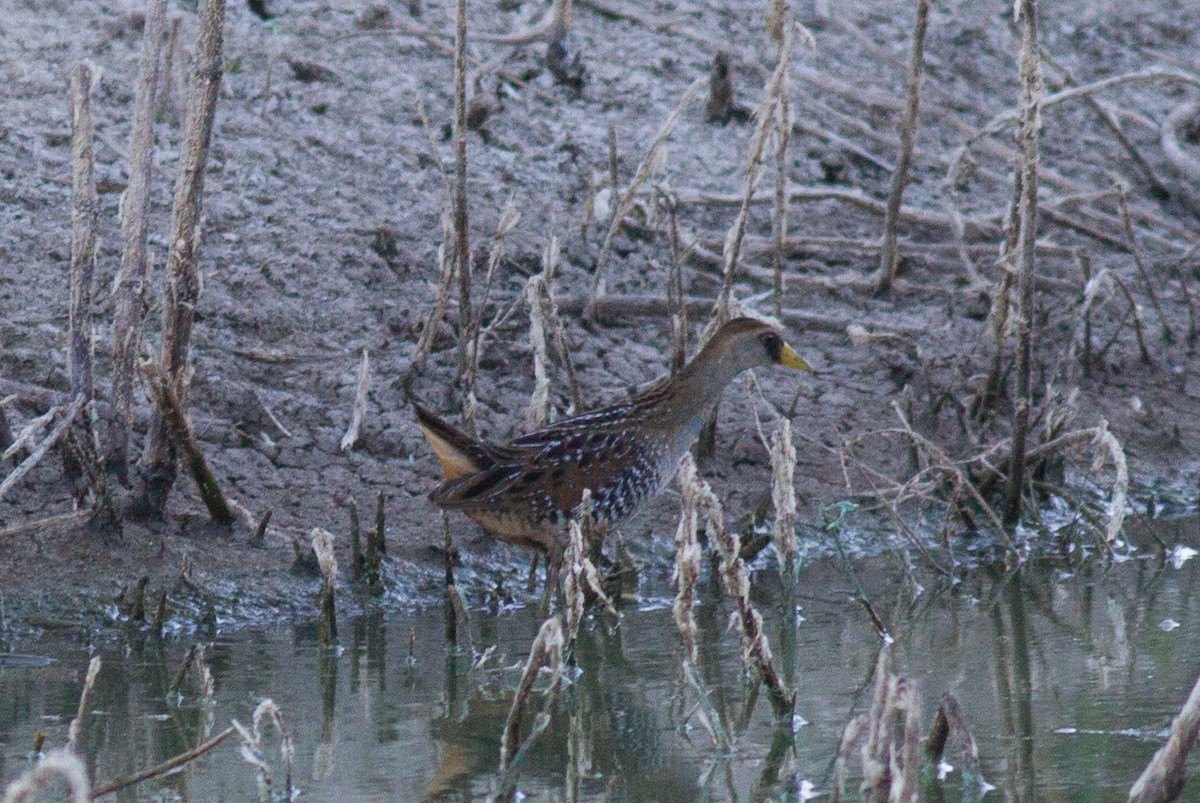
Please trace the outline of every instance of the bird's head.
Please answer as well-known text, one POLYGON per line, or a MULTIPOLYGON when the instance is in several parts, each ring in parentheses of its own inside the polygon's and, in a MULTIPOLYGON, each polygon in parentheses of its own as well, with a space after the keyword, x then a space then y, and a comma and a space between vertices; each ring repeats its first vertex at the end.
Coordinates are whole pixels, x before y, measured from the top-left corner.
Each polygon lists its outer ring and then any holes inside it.
POLYGON ((778 364, 804 371, 812 370, 808 363, 790 346, 785 342, 780 332, 770 324, 754 318, 743 317, 731 320, 722 326, 711 338, 710 343, 714 350, 738 372, 749 368, 778 364))

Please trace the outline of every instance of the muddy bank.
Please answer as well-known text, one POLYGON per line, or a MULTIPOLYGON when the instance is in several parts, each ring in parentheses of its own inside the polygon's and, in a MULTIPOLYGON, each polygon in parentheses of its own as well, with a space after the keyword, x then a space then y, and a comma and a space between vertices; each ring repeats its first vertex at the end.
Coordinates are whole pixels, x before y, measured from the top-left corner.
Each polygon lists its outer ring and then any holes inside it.
MULTIPOLYGON (((345 534, 349 497, 365 510, 384 491, 392 556, 437 577, 441 521, 425 499, 437 469, 405 405, 399 381, 408 370, 436 284, 451 146, 441 137, 452 107, 447 39, 381 30, 416 25, 449 32, 450 6, 426 2, 415 20, 404 4, 280 2, 268 21, 234 1, 227 12, 225 69, 208 172, 190 406, 199 439, 225 491, 254 516, 273 511, 265 549, 208 531, 194 489, 181 477, 164 524, 128 527, 120 543, 71 526, 5 538, 0 550, 6 597, 29 600, 100 599, 145 573, 166 584, 182 572, 268 609, 295 598, 292 542, 316 525, 345 534), (349 453, 338 448, 349 423, 363 349, 374 367, 361 438, 349 453), (433 157, 416 101, 428 114, 437 152, 433 157)), ((786 161, 793 193, 783 306, 799 349, 819 370, 810 378, 766 372, 731 388, 722 404, 716 455, 702 468, 735 518, 757 508, 770 481, 767 455, 756 429, 791 413, 800 457, 796 475, 802 518, 815 523, 821 506, 864 496, 910 474, 910 448, 875 431, 898 426, 892 402, 907 402, 915 428, 950 449, 967 437, 962 416, 992 357, 988 314, 1000 270, 993 261, 1011 188, 1008 135, 974 136, 1016 101, 1015 39, 1005 18, 976 6, 935 11, 930 23, 921 125, 902 226, 900 278, 888 297, 869 293, 885 199, 898 141, 893 131, 903 97, 909 11, 884 14, 865 2, 824 20, 803 3, 793 10, 815 34, 816 48, 797 54, 790 96, 797 127, 786 161), (948 222, 956 211, 966 220, 963 257, 948 222), (944 178, 968 139, 972 146, 951 183, 944 178)), ((1082 428, 1106 420, 1130 460, 1132 505, 1191 504, 1199 471, 1200 393, 1193 347, 1197 220, 1188 186, 1161 146, 1158 126, 1194 91, 1178 80, 1130 80, 1096 95, 1122 127, 1126 149, 1085 102, 1062 102, 1044 111, 1038 377, 1082 428), (1081 263, 1102 282, 1086 330, 1080 319, 1086 278, 1081 263), (1131 232, 1123 228, 1113 181, 1126 183, 1131 232)), ((580 224, 608 177, 611 126, 618 182, 628 183, 656 131, 692 81, 707 74, 717 49, 730 51, 739 102, 751 108, 775 60, 758 15, 737 4, 678 2, 655 6, 578 4, 569 41, 587 71, 582 90, 561 84, 543 65, 541 45, 474 44, 481 92, 499 91, 485 131, 468 141, 472 243, 482 262, 506 200, 522 213, 495 279, 488 319, 516 302, 552 234, 563 248, 556 286, 585 406, 615 400, 665 372, 670 328, 654 303, 630 304, 593 327, 577 319, 605 226, 580 224)), ((66 389, 70 180, 65 74, 70 63, 88 57, 103 71, 94 101, 101 236, 97 282, 97 387, 107 395, 113 278, 121 257, 117 207, 126 183, 129 120, 140 35, 139 5, 2 1, 5 113, 0 136, 0 377, 20 388, 66 389)), ((1125 11, 1081 1, 1044 10, 1043 44, 1066 71, 1045 67, 1048 81, 1085 83, 1158 65, 1195 75, 1200 9, 1165 1, 1125 11)), ((678 197, 688 296, 708 301, 719 291, 719 251, 742 188, 749 122, 709 123, 701 100, 683 111, 669 145, 661 176, 678 197)), ((521 430, 534 380, 524 311, 502 326, 482 358, 477 392, 481 431, 500 440, 521 430)), ((671 250, 647 204, 616 238, 607 271, 608 292, 643 300, 662 298, 671 250)), ((158 266, 165 253, 172 182, 179 163, 182 58, 176 58, 173 96, 157 123, 150 245, 158 266)), ((52 456, 0 502, 0 527, 70 511, 70 490, 52 456)), ((769 205, 755 205, 734 293, 753 311, 772 312, 769 205)), ((452 309, 412 390, 451 416, 460 406, 452 309)), ((668 494, 623 531, 647 561, 666 556, 677 503, 668 494)), ((453 518, 455 540, 469 566, 524 561, 453 518)), ((474 21, 478 34, 522 30, 537 21, 538 3, 508 3, 474 21)), ((1111 484, 1111 469, 1090 475, 1093 450, 1082 447, 1065 471, 1074 487, 1111 484)), ((14 430, 46 410, 46 396, 24 391, 4 408, 14 430)), ((181 47, 189 48, 196 9, 180 3, 181 47)), ((145 350, 158 347, 158 310, 151 309, 145 350)), ((556 373, 551 401, 566 410, 567 389, 556 373)), ((148 296, 156 309, 161 270, 148 296)))

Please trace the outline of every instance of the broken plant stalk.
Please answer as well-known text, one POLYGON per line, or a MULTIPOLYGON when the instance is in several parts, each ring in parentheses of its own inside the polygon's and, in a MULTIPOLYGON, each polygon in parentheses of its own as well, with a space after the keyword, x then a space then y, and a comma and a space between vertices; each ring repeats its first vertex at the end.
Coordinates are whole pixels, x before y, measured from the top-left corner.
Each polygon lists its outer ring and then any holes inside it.
POLYGON ((459 284, 459 359, 458 374, 461 378, 466 372, 471 359, 471 346, 475 343, 471 327, 473 317, 472 294, 472 272, 470 252, 468 210, 466 185, 467 179, 467 153, 466 146, 467 124, 466 67, 466 45, 467 29, 466 0, 456 0, 454 58, 454 106, 453 139, 455 159, 455 176, 453 202, 454 250, 454 262, 459 284))
POLYGON ((1006 526, 1014 527, 1020 517, 1025 475, 1025 453, 1033 401, 1032 394, 1034 326, 1034 292, 1039 146, 1041 119, 1041 103, 1044 95, 1039 54, 1036 0, 1020 0, 1019 17, 1023 21, 1019 65, 1021 87, 1016 141, 1017 159, 1013 170, 1019 178, 1020 191, 1017 204, 1018 236, 1016 255, 1018 310, 1016 321, 1017 342, 1012 443, 1009 475, 1002 515, 1006 526))
POLYGON ((682 469, 682 475, 693 477, 698 510, 703 513, 705 528, 720 557, 720 576, 727 595, 734 600, 737 608, 736 622, 742 639, 743 661, 756 672, 767 689, 772 708, 778 720, 790 717, 794 706, 794 695, 786 687, 782 678, 776 670, 767 636, 763 631, 762 615, 754 608, 749 596, 749 578, 736 536, 726 527, 723 512, 719 501, 707 483, 695 475, 694 462, 690 454, 682 458, 682 465, 693 464, 682 469))
POLYGON ((221 490, 188 421, 174 383, 155 363, 143 363, 142 367, 147 376, 156 407, 163 420, 170 453, 182 452, 202 499, 214 522, 227 526, 232 525, 236 518, 232 509, 221 490))
POLYGON ((884 230, 877 291, 881 294, 889 293, 895 279, 899 258, 897 247, 898 229, 902 199, 916 143, 920 92, 924 69, 923 54, 931 0, 917 0, 916 15, 912 31, 909 59, 905 109, 899 126, 900 146, 895 169, 892 176, 885 217, 884 230))
POLYGON ((133 421, 133 387, 136 350, 145 315, 145 287, 149 260, 146 250, 153 160, 155 95, 159 77, 167 0, 151 0, 146 13, 135 92, 129 151, 129 182, 121 203, 122 252, 121 265, 114 282, 113 299, 115 306, 112 333, 112 396, 114 416, 106 432, 105 463, 123 485, 128 482, 128 444, 133 421))
MULTIPOLYGON (((172 391, 176 393, 181 414, 187 400, 190 337, 199 296, 198 256, 205 171, 212 134, 216 103, 223 74, 222 52, 225 0, 205 0, 202 8, 187 113, 186 137, 183 147, 179 177, 176 185, 163 298, 163 328, 159 365, 172 391)), ((153 418, 149 434, 138 507, 143 514, 160 517, 175 479, 175 445, 165 411, 159 408, 153 418)))

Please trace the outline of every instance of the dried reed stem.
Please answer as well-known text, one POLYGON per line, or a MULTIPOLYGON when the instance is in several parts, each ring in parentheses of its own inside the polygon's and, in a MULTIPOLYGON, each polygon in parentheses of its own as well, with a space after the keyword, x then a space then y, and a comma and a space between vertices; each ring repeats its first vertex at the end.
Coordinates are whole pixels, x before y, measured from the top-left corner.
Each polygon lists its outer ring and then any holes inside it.
POLYGON ((81 61, 72 71, 70 81, 70 109, 72 148, 72 231, 70 249, 70 296, 69 315, 70 337, 70 376, 72 397, 82 394, 88 402, 94 397, 92 368, 93 354, 92 329, 92 304, 97 245, 96 228, 99 209, 94 176, 93 131, 91 97, 100 75, 89 61, 81 61))
MULTIPOLYGON (((163 333, 159 360, 161 369, 177 394, 181 410, 186 406, 190 336, 199 295, 198 255, 205 169, 212 135, 216 104, 223 73, 222 53, 225 0, 204 0, 196 46, 195 67, 189 89, 186 134, 174 199, 163 300, 163 333)), ((165 410, 158 409, 153 418, 143 462, 145 467, 140 504, 141 511, 152 516, 160 516, 175 480, 175 448, 165 410)))
POLYGON ((1016 266, 1019 307, 1016 323, 1017 342, 1012 443, 1008 484, 1002 515, 1005 524, 1011 528, 1019 520, 1025 473, 1025 452, 1033 401, 1032 397, 1035 257, 1041 104, 1044 94, 1039 53, 1036 0, 1020 0, 1019 17, 1024 21, 1019 59, 1021 88, 1017 119, 1015 174, 1019 177, 1020 187, 1017 208, 1018 230, 1016 266))
POLYGON ((90 660, 84 684, 81 692, 76 715, 69 725, 67 740, 67 749, 73 752, 77 752, 80 733, 89 710, 90 700, 102 663, 100 656, 94 656, 90 660))
POLYGON ((683 110, 706 83, 706 79, 702 77, 693 82, 688 88, 655 135, 642 158, 628 187, 621 192, 600 252, 597 258, 589 293, 589 306, 605 294, 606 268, 613 240, 624 218, 632 207, 638 190, 651 174, 660 168, 665 155, 665 142, 672 132, 683 110))
POLYGON ((563 586, 565 607, 564 616, 566 627, 567 644, 572 649, 589 599, 599 602, 609 616, 616 617, 617 613, 604 590, 600 576, 590 556, 600 554, 600 545, 591 508, 591 489, 584 489, 581 500, 569 525, 566 549, 563 556, 563 586))
POLYGON ((179 694, 189 669, 193 664, 196 653, 199 648, 199 644, 193 642, 190 646, 174 675, 172 680, 168 687, 168 691, 171 695, 175 695, 179 694))
MULTIPOLYGON (((1154 362, 1145 340, 1142 322, 1142 309, 1134 297, 1126 282, 1114 273, 1109 273, 1110 277, 1115 286, 1119 289, 1129 305, 1133 323, 1136 341, 1139 349, 1141 362, 1151 366, 1154 362)), ((1107 350, 1107 346, 1101 350, 1102 356, 1107 350)), ((1120 329, 1114 332, 1113 341, 1120 329)))
POLYGON ((464 427, 469 434, 474 435, 478 432, 475 417, 474 390, 479 370, 479 366, 486 343, 482 323, 483 313, 490 301, 495 273, 505 255, 504 240, 520 221, 521 215, 510 198, 502 208, 489 255, 482 297, 475 306, 470 329, 472 340, 467 371, 463 377, 463 396, 471 402, 464 406, 464 427))
MULTIPOLYGON (((70 247, 69 307, 69 370, 72 396, 83 395, 89 404, 94 398, 93 363, 93 310, 97 241, 96 231, 99 207, 94 177, 92 94, 99 80, 99 72, 89 61, 81 61, 70 73, 70 111, 72 146, 72 228, 70 247)), ((102 514, 107 523, 118 522, 107 490, 90 420, 86 415, 78 417, 62 452, 65 474, 73 481, 83 478, 93 491, 97 514, 102 514)))
POLYGON ((223 494, 188 421, 177 391, 178 385, 168 378, 159 366, 151 363, 143 363, 142 367, 147 376, 158 414, 162 416, 172 453, 181 450, 204 503, 214 521, 223 525, 232 525, 236 518, 231 507, 223 494))
POLYGON ((9 432, 9 441, 0 457, 0 462, 14 458, 40 435, 53 420, 57 416, 65 409, 65 405, 55 405, 41 415, 29 420, 19 433, 14 437, 9 432))
POLYGON ((892 176, 885 217, 882 249, 877 290, 882 294, 890 292, 896 273, 899 257, 897 247, 899 215, 916 142, 920 91, 923 77, 923 54, 931 0, 917 0, 916 16, 911 36, 905 108, 899 126, 900 146, 895 169, 892 176))
POLYGON ((688 311, 685 302, 679 236, 677 208, 673 196, 663 196, 667 212, 669 253, 670 257, 666 304, 671 333, 672 346, 670 364, 670 372, 673 377, 686 363, 688 332, 688 311))
POLYGON ((192 749, 171 758, 151 768, 102 783, 92 787, 90 794, 93 800, 148 780, 165 775, 207 753, 225 741, 236 732, 235 728, 229 727, 192 749))
POLYGON ((796 573, 797 542, 795 533, 797 504, 795 494, 794 475, 797 457, 793 441, 790 421, 784 417, 779 428, 772 433, 770 440, 770 459, 772 471, 772 500, 775 511, 772 542, 776 553, 780 575, 786 584, 793 583, 796 573))
POLYGON ((1124 521, 1129 485, 1128 465, 1124 451, 1120 443, 1108 427, 1107 421, 1102 419, 1095 429, 1094 447, 1098 450, 1092 466, 1092 471, 1098 471, 1102 468, 1106 455, 1114 463, 1115 473, 1110 502, 1110 515, 1105 534, 1106 543, 1111 547, 1117 544, 1124 521))
MULTIPOLYGON (((81 393, 65 410, 62 419, 40 444, 0 483, 0 499, 4 496, 12 487, 24 477, 67 432, 84 406, 85 400, 81 393)), ((18 447, 15 443, 8 451, 15 452, 18 447)))
POLYGON ((861 749, 864 799, 870 803, 917 803, 920 789, 919 779, 920 761, 918 746, 918 704, 914 688, 907 679, 898 677, 891 672, 890 647, 884 646, 877 661, 871 707, 866 720, 866 739, 861 749))
POLYGON ((785 243, 787 234, 788 194, 788 178, 787 151, 792 127, 789 101, 786 90, 782 95, 775 111, 776 125, 775 171, 774 182, 774 202, 772 214, 772 260, 774 272, 774 306, 776 318, 782 313, 783 293, 783 273, 785 258, 785 243))
MULTIPOLYGON (((178 110, 173 107, 175 103, 174 91, 175 77, 175 65, 177 51, 182 56, 187 56, 179 50, 179 36, 182 19, 178 16, 174 16, 170 21, 162 67, 160 90, 157 94, 157 111, 165 119, 169 119, 172 124, 178 124, 178 110)), ((183 63, 185 59, 181 58, 179 62, 183 63)))
POLYGON ((532 645, 507 717, 500 745, 500 773, 499 792, 491 799, 507 801, 513 798, 517 778, 514 770, 525 750, 548 725, 550 717, 547 709, 539 714, 529 735, 522 742, 521 733, 521 724, 535 682, 542 668, 546 667, 554 674, 547 695, 547 708, 560 683, 564 648, 564 636, 562 626, 558 618, 553 617, 544 621, 532 645))
POLYGON ((699 525, 697 491, 699 484, 694 460, 688 454, 680 463, 678 474, 681 496, 680 518, 675 535, 675 561, 672 582, 678 589, 672 607, 673 615, 683 643, 685 662, 695 663, 698 659, 697 635, 698 628, 693 611, 695 600, 695 586, 699 579, 701 554, 697 533, 699 525))
MULTIPOLYGON (((1108 129, 1130 158, 1142 173, 1148 185, 1152 197, 1163 199, 1170 197, 1170 193, 1163 181, 1159 178, 1153 168, 1125 133, 1117 115, 1111 106, 1098 100, 1089 93, 1083 96, 1083 101, 1094 113, 1099 121, 1108 129)), ((1060 74, 1063 82, 1067 87, 1077 87, 1078 83, 1071 71, 1059 62, 1047 49, 1043 47, 1041 58, 1060 74)))
POLYGON ((365 556, 363 548, 360 523, 356 501, 352 495, 347 502, 349 518, 351 553, 351 581, 357 582, 364 578, 365 567, 365 556))
POLYGON ((712 704, 708 691, 696 668, 698 660, 698 627, 693 610, 701 566, 701 550, 698 539, 699 518, 698 479, 694 460, 689 455, 680 462, 678 474, 681 496, 681 510, 675 536, 675 561, 672 582, 678 591, 672 605, 673 618, 680 633, 684 649, 682 668, 684 677, 695 692, 697 703, 695 712, 715 744, 728 747, 731 742, 719 713, 712 704))
POLYGON ((7 454, 8 449, 13 445, 15 441, 3 404, 0 402, 0 450, 7 454))
POLYGON ((530 277, 526 286, 526 300, 529 308, 530 330, 530 344, 533 356, 534 387, 526 417, 527 429, 533 430, 547 423, 550 415, 549 394, 550 383, 547 368, 549 362, 546 339, 546 333, 548 313, 547 307, 546 269, 548 264, 540 274, 530 277))
POLYGON ((758 107, 755 111, 756 125, 748 144, 745 167, 746 178, 738 213, 728 232, 725 240, 723 278, 719 300, 714 310, 715 325, 719 326, 729 319, 733 281, 740 255, 750 205, 762 173, 762 164, 766 143, 779 106, 783 102, 788 90, 788 67, 796 35, 794 25, 786 28, 779 50, 776 67, 764 87, 758 107))
POLYGON ((263 803, 277 799, 273 791, 274 781, 272 772, 264 750, 264 721, 272 724, 280 739, 280 757, 284 767, 284 787, 279 794, 282 800, 293 800, 292 767, 294 760, 293 741, 284 724, 281 712, 272 699, 264 699, 255 709, 251 728, 247 728, 236 720, 231 723, 241 739, 240 754, 245 761, 257 769, 257 783, 259 800, 263 803))
POLYGON ((122 230, 122 261, 114 283, 113 297, 115 306, 112 334, 112 394, 114 417, 106 433, 105 462, 123 485, 128 483, 128 444, 133 421, 133 380, 137 345, 145 315, 145 287, 149 261, 146 251, 153 159, 155 94, 159 79, 167 0, 150 0, 147 8, 136 83, 129 151, 129 181, 120 206, 120 219, 122 230))
POLYGON ((455 178, 453 199, 454 251, 454 263, 459 285, 459 358, 458 373, 460 377, 466 373, 470 362, 470 346, 475 342, 471 327, 473 317, 472 286, 467 195, 467 149, 466 43, 467 31, 466 0, 456 0, 456 16, 454 50, 454 107, 453 140, 455 159, 455 178))
POLYGON ((734 84, 730 54, 724 50, 718 50, 714 55, 710 69, 708 98, 706 102, 706 121, 711 122, 726 123, 732 118, 734 111, 734 84))
POLYGON ((454 229, 450 216, 443 213, 442 220, 443 240, 438 249, 437 254, 439 269, 439 278, 435 294, 433 307, 426 320, 412 360, 409 375, 423 367, 431 351, 439 326, 445 314, 452 288, 455 271, 455 250, 452 246, 454 235, 454 229))
POLYGON ((364 573, 369 590, 375 594, 381 594, 383 590, 383 561, 386 555, 386 497, 384 491, 378 492, 375 516, 375 526, 367 531, 364 549, 364 573))
POLYGON ((957 762, 965 783, 968 778, 982 780, 983 776, 980 768, 977 744, 957 698, 949 692, 943 692, 935 718, 924 746, 926 759, 937 766, 939 780, 949 768, 943 761, 947 744, 953 739, 958 745, 957 762))
POLYGON ((318 626, 318 641, 323 646, 329 646, 337 637, 337 625, 335 604, 337 565, 334 549, 334 535, 320 528, 313 528, 310 534, 312 545, 322 577, 322 586, 319 597, 320 616, 318 626))
POLYGON ((681 462, 682 467, 692 462, 691 470, 682 468, 683 475, 692 477, 697 510, 704 514, 705 528, 721 559, 720 574, 727 595, 735 601, 737 609, 735 618, 742 642, 744 664, 756 670, 767 689, 772 708, 777 718, 789 717, 793 713, 794 698, 775 668, 769 642, 764 632, 761 614, 754 607, 749 598, 749 577, 740 554, 740 545, 736 537, 726 527, 720 503, 707 482, 696 477, 691 455, 685 455, 681 462))
POLYGON ((1138 247, 1130 216, 1126 193, 1128 189, 1123 185, 1117 184, 1117 199, 1119 214, 1123 231, 1127 242, 1129 251, 1133 258, 1139 274, 1142 279, 1160 323, 1163 340, 1169 344, 1174 342, 1175 335, 1163 310, 1155 285, 1148 272, 1138 247))
POLYGON ((1200 732, 1200 678, 1193 686, 1186 702, 1178 715, 1172 722, 1167 742, 1159 749, 1131 789, 1129 796, 1130 803, 1167 803, 1181 797, 1186 780, 1186 764, 1188 755, 1200 732))
POLYGON ((355 399, 350 424, 340 443, 340 451, 345 452, 353 448, 359 437, 361 426, 365 416, 367 396, 371 383, 371 375, 368 351, 365 347, 362 351, 357 380, 355 399))
POLYGON ((68 788, 71 803, 90 803, 93 797, 89 793, 89 786, 87 768, 82 759, 74 753, 65 749, 49 751, 42 759, 7 786, 2 799, 3 803, 24 803, 33 799, 38 790, 46 786, 57 777, 64 779, 68 788))

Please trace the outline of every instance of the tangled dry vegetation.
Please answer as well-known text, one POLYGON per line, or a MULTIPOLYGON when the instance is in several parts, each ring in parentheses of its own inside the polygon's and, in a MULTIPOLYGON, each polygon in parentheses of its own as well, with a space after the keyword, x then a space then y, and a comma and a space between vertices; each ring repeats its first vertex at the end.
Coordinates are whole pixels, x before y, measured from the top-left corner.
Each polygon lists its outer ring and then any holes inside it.
MULTIPOLYGON (((360 18, 362 34, 413 37, 453 59, 454 105, 439 281, 402 384, 408 390, 434 368, 429 359, 449 326, 457 356, 451 394, 470 432, 477 428, 476 382, 489 349, 518 336, 524 312, 535 383, 525 419, 530 427, 584 404, 567 317, 576 315, 589 327, 660 315, 668 321, 672 370, 682 365, 696 319, 705 320, 700 340, 737 310, 771 315, 793 328, 842 333, 853 342, 900 352, 908 379, 891 405, 895 424, 831 437, 797 431, 796 440, 837 460, 848 496, 889 511, 898 529, 919 541, 912 522, 950 533, 987 530, 1008 541, 1017 522, 1037 523, 1049 497, 1071 500, 1080 532, 1110 551, 1116 544, 1130 488, 1123 446, 1102 418, 1080 409, 1079 382, 1111 371, 1111 353, 1132 341, 1143 364, 1161 372, 1194 348, 1197 236, 1178 220, 1198 203, 1187 177, 1197 174, 1194 104, 1181 100, 1162 123, 1159 153, 1127 129, 1152 123, 1104 98, 1130 83, 1195 89, 1200 79, 1180 67, 1150 67, 1081 84, 1041 45, 1032 7, 1012 17, 1018 97, 1013 110, 976 123, 952 110, 951 91, 925 73, 929 4, 919 2, 912 22, 904 100, 836 79, 804 63, 819 42, 783 7, 767 3, 764 25, 774 58, 751 107, 741 102, 756 75, 741 75, 726 51, 714 53, 712 74, 692 81, 645 148, 627 182, 619 175, 616 130, 610 130, 609 170, 591 178, 580 233, 594 247, 585 294, 562 292, 559 237, 550 232, 541 268, 515 297, 496 293, 510 264, 505 242, 522 218, 519 208, 505 205, 481 265, 474 257, 468 193, 467 139, 496 112, 485 78, 522 86, 520 79, 472 56, 461 3, 452 45, 441 32, 372 8, 360 18), (682 115, 695 113, 707 87, 704 115, 715 125, 749 120, 740 191, 721 193, 676 187, 666 150, 682 115), (1085 183, 1045 154, 1041 141, 1056 106, 1086 108, 1098 133, 1115 141, 1133 171, 1102 185, 1085 183), (950 358, 925 356, 916 328, 870 310, 945 296, 950 303, 986 320, 986 339, 950 358), (789 178, 789 150, 798 134, 823 140, 891 176, 885 198, 845 184, 798 185, 789 178), (615 242, 632 236, 664 250, 664 295, 608 293, 615 242), (831 204, 879 236, 859 239, 794 228, 797 208, 831 204), (1072 455, 1087 450, 1113 470, 1104 495, 1064 493, 1064 467, 1078 466, 1072 455), (861 298, 859 320, 821 314, 795 301, 821 292, 861 298), (949 122, 963 134, 949 153, 920 143, 922 115, 949 122), (854 275, 795 269, 796 264, 878 257, 875 273, 854 275), (857 140, 827 128, 809 107, 797 110, 793 95, 803 88, 841 129, 858 132, 857 140), (897 116, 899 139, 863 123, 880 112, 897 116), (723 235, 702 227, 727 207, 736 210, 723 235), (759 236, 753 209, 769 205, 768 234, 759 236), (983 202, 998 195, 1008 198, 1002 209, 987 212, 983 202), (923 185, 918 202, 906 200, 915 175, 923 185), (711 297, 693 294, 715 284, 711 297)), ((189 340, 200 290, 197 268, 205 166, 222 71, 222 2, 206 3, 199 17, 159 323, 150 320, 146 244, 153 120, 173 91, 171 58, 183 47, 162 1, 147 6, 130 141, 130 180, 122 210, 122 266, 115 279, 110 393, 97 393, 92 362, 96 203, 91 147, 91 66, 84 61, 72 73, 73 192, 69 394, 5 381, 9 399, 48 407, 15 434, 0 426, 6 458, 25 455, 0 488, 6 495, 57 445, 85 516, 112 531, 125 516, 161 516, 182 460, 214 521, 263 531, 270 509, 251 512, 223 495, 189 415, 189 340), (135 426, 146 428, 144 455, 131 472, 130 436, 135 426), (151 406, 140 410, 134 390, 140 373, 151 406)), ((487 47, 545 47, 543 62, 560 83, 577 89, 587 72, 579 52, 570 51, 573 2, 556 0, 542 21, 521 33, 470 39, 487 47)), ((358 443, 375 378, 364 349, 343 452, 358 443)), ((656 20, 587 0, 587 11, 652 27, 656 20)), ((817 15, 811 22, 849 30, 848 20, 817 15)), ((441 164, 437 138, 427 125, 429 159, 441 164)), ((715 421, 701 440, 701 455, 714 443, 715 421)), ((790 417, 758 395, 757 408, 790 417)))

